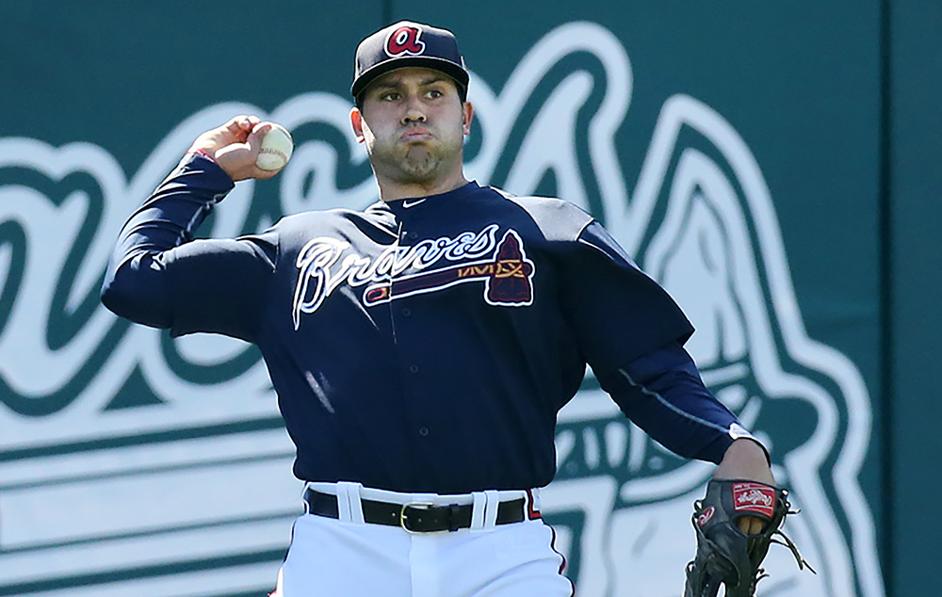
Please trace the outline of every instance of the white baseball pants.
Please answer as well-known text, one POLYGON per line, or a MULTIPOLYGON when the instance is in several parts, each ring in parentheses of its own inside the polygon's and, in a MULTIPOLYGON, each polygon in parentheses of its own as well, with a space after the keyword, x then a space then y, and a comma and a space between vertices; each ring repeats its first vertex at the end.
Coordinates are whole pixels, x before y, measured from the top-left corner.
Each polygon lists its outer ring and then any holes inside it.
MULTIPOLYGON (((339 520, 306 514, 296 520, 287 557, 279 572, 277 587, 271 597, 316 597, 320 596, 379 597, 570 597, 574 586, 561 574, 565 558, 554 549, 555 532, 539 518, 505 525, 494 525, 498 502, 525 497, 525 491, 489 491, 457 496, 441 496, 434 494, 406 494, 365 488, 355 483, 309 483, 312 489, 338 496, 339 520), (363 523, 360 498, 393 503, 474 504, 471 528, 458 531, 414 534, 397 527, 363 523)), ((534 489, 533 508, 538 511, 539 493, 534 489)))

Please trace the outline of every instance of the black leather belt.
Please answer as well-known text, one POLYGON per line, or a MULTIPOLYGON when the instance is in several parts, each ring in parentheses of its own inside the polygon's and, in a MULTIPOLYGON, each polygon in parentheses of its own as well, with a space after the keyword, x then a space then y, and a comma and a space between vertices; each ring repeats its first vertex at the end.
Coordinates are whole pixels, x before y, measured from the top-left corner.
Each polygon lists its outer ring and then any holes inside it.
MULTIPOLYGON (((438 506, 422 503, 401 504, 361 499, 363 518, 366 523, 401 527, 407 531, 415 533, 426 533, 448 531, 470 528, 473 509, 473 505, 456 505, 438 506)), ((337 496, 306 488, 303 498, 307 505, 309 514, 338 519, 339 513, 337 496)), ((523 498, 498 503, 496 524, 501 525, 521 522, 526 519, 525 502, 523 498)))

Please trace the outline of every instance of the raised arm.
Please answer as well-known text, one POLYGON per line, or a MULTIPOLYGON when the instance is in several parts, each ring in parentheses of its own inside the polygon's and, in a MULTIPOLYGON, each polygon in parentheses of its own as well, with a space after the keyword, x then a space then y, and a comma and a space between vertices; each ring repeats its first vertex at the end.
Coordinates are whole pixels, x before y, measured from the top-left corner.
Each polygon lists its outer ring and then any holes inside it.
POLYGON ((122 229, 107 270, 101 293, 102 303, 117 315, 148 326, 171 329, 174 336, 199 331, 220 333, 250 341, 254 339, 269 283, 276 266, 278 242, 275 231, 234 239, 193 240, 193 233, 214 207, 233 187, 235 181, 251 178, 269 178, 278 172, 259 170, 255 164, 261 139, 271 126, 254 117, 242 116, 199 136, 179 165, 130 217, 122 229))

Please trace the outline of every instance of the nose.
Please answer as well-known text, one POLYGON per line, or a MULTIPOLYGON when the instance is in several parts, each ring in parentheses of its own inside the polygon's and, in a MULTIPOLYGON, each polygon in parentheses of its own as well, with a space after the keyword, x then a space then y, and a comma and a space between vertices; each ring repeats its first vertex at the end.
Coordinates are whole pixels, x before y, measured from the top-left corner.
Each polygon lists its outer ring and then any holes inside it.
POLYGON ((419 98, 416 94, 410 95, 410 97, 400 122, 404 126, 415 122, 423 123, 427 120, 426 115, 419 98))

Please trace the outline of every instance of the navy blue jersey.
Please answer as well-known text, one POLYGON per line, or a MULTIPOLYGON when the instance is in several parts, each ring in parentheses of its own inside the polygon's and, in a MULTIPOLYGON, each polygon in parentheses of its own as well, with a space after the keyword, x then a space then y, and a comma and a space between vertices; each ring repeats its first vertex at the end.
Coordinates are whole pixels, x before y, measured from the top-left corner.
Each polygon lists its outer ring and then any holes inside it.
POLYGON ((103 286, 102 301, 115 313, 146 325, 170 329, 174 337, 195 332, 220 333, 256 343, 264 357, 288 431, 297 448, 295 475, 309 481, 358 481, 368 486, 398 491, 450 493, 545 486, 555 474, 554 436, 557 412, 577 393, 588 363, 622 411, 660 443, 681 455, 718 462, 733 439, 745 433, 732 414, 705 389, 694 364, 681 346, 694 329, 670 297, 632 263, 605 230, 586 213, 559 199, 514 197, 473 182, 445 194, 375 204, 362 211, 332 210, 287 216, 264 233, 225 240, 193 240, 192 233, 234 184, 214 162, 199 156, 186 158, 124 226, 103 286))

